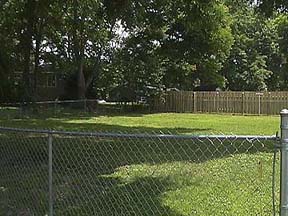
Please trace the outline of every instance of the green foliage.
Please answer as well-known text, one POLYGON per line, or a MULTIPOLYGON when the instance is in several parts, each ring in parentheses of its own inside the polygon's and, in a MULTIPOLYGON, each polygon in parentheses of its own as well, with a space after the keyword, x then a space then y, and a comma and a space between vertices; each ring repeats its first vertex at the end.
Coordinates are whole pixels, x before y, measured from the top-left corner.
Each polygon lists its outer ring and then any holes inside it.
POLYGON ((215 1, 159 0, 148 1, 122 0, 103 0, 99 1, 87 0, 79 0, 65 1, 7 0, 1 2, 0 19, 0 76, 3 83, 0 87, 2 98, 10 97, 15 89, 19 89, 21 96, 30 93, 37 98, 37 78, 43 66, 48 65, 57 73, 69 80, 73 77, 74 82, 68 82, 68 89, 75 89, 67 92, 66 98, 87 97, 99 97, 106 98, 109 93, 120 88, 128 88, 137 95, 141 94, 147 86, 159 89, 174 88, 185 90, 214 90, 218 87, 223 89, 240 90, 283 90, 287 89, 287 31, 288 22, 285 13, 287 9, 287 2, 278 0, 270 1, 242 1, 222 0, 215 1), (14 71, 23 71, 23 76, 21 80, 15 81, 14 71), (258 13, 259 8, 265 12, 270 11, 270 18, 258 13))
POLYGON ((200 85, 208 87, 210 86, 223 87, 223 79, 218 73, 227 57, 229 53, 233 40, 230 27, 231 18, 228 12, 228 8, 220 1, 216 2, 212 1, 196 1, 192 4, 188 1, 174 1, 173 7, 175 11, 171 17, 167 29, 166 34, 161 51, 167 59, 166 70, 169 71, 166 80, 171 80, 175 82, 165 84, 172 88, 176 86, 183 89, 193 89, 195 86, 195 81, 200 80, 200 85), (175 74, 173 79, 173 70, 175 74), (189 67, 183 67, 183 65, 187 66, 189 67), (177 7, 181 8, 176 10, 177 7))
POLYGON ((225 76, 227 80, 227 88, 231 90, 243 90, 258 91, 268 89, 268 81, 271 77, 273 73, 277 69, 270 67, 272 59, 277 52, 277 38, 274 36, 277 35, 274 26, 269 23, 262 15, 255 13, 255 9, 247 3, 243 3, 240 8, 239 5, 236 6, 239 10, 231 8, 233 12, 234 21, 232 26, 234 38, 234 44, 231 50, 230 56, 226 62, 222 72, 225 76))
POLYGON ((277 40, 278 48, 276 53, 274 53, 274 61, 272 61, 270 65, 275 68, 275 72, 273 74, 271 81, 273 85, 274 89, 288 90, 288 66, 287 62, 288 54, 288 49, 287 45, 288 39, 287 35, 288 29, 288 20, 287 15, 279 15, 272 21, 272 25, 274 26, 277 37, 277 40))
POLYGON ((288 2, 285 0, 257 0, 257 4, 259 5, 259 9, 267 15, 270 16, 277 10, 277 11, 284 12, 284 13, 287 12, 288 6, 288 2))

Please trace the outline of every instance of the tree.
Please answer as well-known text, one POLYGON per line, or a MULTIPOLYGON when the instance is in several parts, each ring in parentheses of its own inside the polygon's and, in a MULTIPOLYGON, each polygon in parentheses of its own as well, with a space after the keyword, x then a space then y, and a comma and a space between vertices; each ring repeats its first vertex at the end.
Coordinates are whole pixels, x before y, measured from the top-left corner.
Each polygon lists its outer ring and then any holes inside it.
POLYGON ((16 94, 17 95, 14 83, 15 83, 13 72, 20 64, 21 60, 20 38, 21 28, 21 23, 22 23, 20 18, 22 14, 21 8, 23 7, 23 2, 11 1, 1 1, 0 10, 0 42, 1 40, 0 49, 0 95, 1 101, 9 101, 16 98, 16 94))
MULTIPOLYGON (((6 61, 14 63, 9 63, 9 73, 10 81, 13 77, 14 70, 22 72, 22 80, 20 83, 14 79, 13 82, 20 86, 22 98, 24 100, 29 100, 37 95, 36 83, 36 79, 40 58, 40 52, 42 40, 43 28, 47 21, 50 8, 54 1, 42 0, 43 1, 29 0, 22 1, 8 0, 2 4, 2 9, 0 15, 2 21, 0 25, 2 40, 8 42, 1 44, 2 48, 1 57, 6 56, 6 61)), ((5 70, 7 71, 7 66, 5 70)))
POLYGON ((54 31, 49 36, 49 47, 53 50, 51 54, 53 56, 57 56, 57 64, 70 74, 76 74, 77 80, 75 84, 77 85, 77 97, 81 99, 85 98, 87 91, 92 83, 98 77, 101 72, 103 66, 103 62, 110 58, 113 40, 115 39, 115 30, 117 27, 116 19, 109 18, 104 4, 100 1, 86 0, 85 1, 73 0, 74 1, 59 2, 58 9, 54 11, 54 17, 58 18, 54 26, 54 31))
MULTIPOLYGON (((1 80, 6 80, 15 86, 13 71, 23 71, 22 92, 26 94, 23 99, 28 100, 28 95, 37 94, 37 77, 41 67, 45 65, 51 65, 69 81, 69 89, 67 98, 77 98, 94 97, 99 94, 103 97, 114 88, 123 87, 141 95, 149 87, 161 89, 165 87, 187 90, 214 90, 218 87, 236 90, 246 90, 280 89, 285 87, 279 80, 285 76, 285 34, 286 30, 284 18, 274 22, 274 17, 267 19, 262 15, 257 13, 256 7, 265 8, 264 4, 268 4, 266 0, 260 2, 242 0, 238 1, 229 0, 207 1, 197 0, 193 1, 181 0, 157 0, 153 1, 141 0, 103 0, 99 1, 89 0, 71 0, 67 1, 53 0, 20 0, 5 0, 0 3, 0 39, 6 43, 1 44, 0 55, 0 72, 1 80)), ((277 13, 285 8, 285 2, 274 0, 273 7, 278 6, 277 13)))
POLYGON ((288 2, 285 0, 257 0, 257 3, 261 12, 264 12, 266 15, 271 16, 275 11, 282 12, 287 12, 288 10, 288 2))
POLYGON ((225 64, 224 68, 222 69, 222 73, 225 77, 227 81, 227 89, 234 90, 247 90, 251 91, 267 89, 269 80, 273 74, 274 68, 270 67, 269 65, 277 52, 277 42, 275 37, 276 33, 273 27, 265 17, 260 14, 255 13, 255 7, 249 3, 241 1, 236 4, 230 4, 231 11, 233 14, 233 21, 232 30, 234 37, 234 45, 232 46, 231 53, 225 64))
MULTIPOLYGON (((128 43, 124 47, 129 51, 131 56, 138 56, 145 59, 145 55, 153 56, 153 61, 144 61, 146 66, 141 69, 146 76, 150 74, 149 69, 160 67, 157 77, 163 77, 162 83, 169 87, 177 87, 181 89, 193 89, 199 79, 201 85, 204 89, 222 87, 224 82, 223 77, 218 73, 229 53, 230 48, 233 42, 230 26, 230 18, 227 7, 220 1, 195 1, 193 2, 182 0, 175 1, 167 0, 161 1, 136 1, 127 7, 127 17, 123 16, 123 24, 127 29, 129 36, 128 43), (134 22, 131 22, 131 16, 134 22), (147 65, 151 62, 151 66, 147 65)), ((130 64, 131 70, 125 71, 133 71, 139 66, 139 62, 135 61, 136 65, 130 64)))
POLYGON ((275 38, 275 40, 277 44, 277 52, 272 53, 271 57, 269 59, 269 67, 273 70, 273 74, 270 80, 269 81, 270 89, 275 90, 287 90, 288 88, 288 66, 287 62, 288 56, 288 49, 287 45, 288 39, 287 35, 288 29, 288 20, 287 15, 281 14, 280 14, 270 21, 272 27, 273 26, 274 30, 273 34, 275 38))

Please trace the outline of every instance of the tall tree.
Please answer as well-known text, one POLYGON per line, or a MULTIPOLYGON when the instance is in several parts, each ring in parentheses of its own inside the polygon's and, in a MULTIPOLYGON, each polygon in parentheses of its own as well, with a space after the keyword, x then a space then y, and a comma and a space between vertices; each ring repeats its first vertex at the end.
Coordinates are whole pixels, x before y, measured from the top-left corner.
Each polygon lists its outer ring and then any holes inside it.
POLYGON ((31 57, 32 50, 33 46, 33 41, 34 29, 36 17, 36 0, 27 0, 25 3, 23 13, 23 34, 21 40, 23 51, 23 77, 24 95, 23 99, 27 101, 28 100, 29 101, 32 94, 31 90, 30 79, 31 57))
POLYGON ((228 3, 233 17, 232 31, 234 36, 234 45, 232 46, 231 53, 224 66, 222 72, 226 79, 226 88, 232 90, 248 90, 252 91, 259 90, 264 90, 268 88, 268 81, 273 73, 273 68, 268 65, 271 61, 273 56, 277 51, 276 39, 274 38, 275 30, 273 27, 265 17, 255 12, 255 6, 247 1, 240 1, 228 3))
POLYGON ((101 71, 102 61, 106 60, 110 55, 112 43, 115 37, 116 19, 110 19, 106 10, 105 5, 100 1, 86 0, 84 1, 74 0, 72 1, 59 2, 59 9, 55 11, 55 15, 54 16, 59 18, 54 26, 54 31, 50 36, 50 46, 52 51, 52 55, 58 56, 58 64, 62 64, 67 71, 76 74, 77 98, 85 98, 87 91, 92 83, 101 71))
POLYGON ((270 18, 270 24, 273 28, 274 29, 273 34, 277 47, 277 52, 271 52, 272 56, 268 59, 269 61, 269 67, 273 70, 273 74, 269 82, 270 89, 275 90, 288 90, 288 61, 287 63, 288 55, 288 45, 287 47, 288 39, 287 35, 288 31, 288 19, 287 15, 283 14, 279 14, 273 19, 270 18))
POLYGON ((23 49, 20 48, 20 42, 22 30, 23 16, 23 12, 24 2, 13 1, 11 0, 1 1, 0 10, 0 42, 1 40, 0 49, 0 96, 1 100, 10 100, 15 99, 16 95, 15 82, 13 75, 13 71, 20 66, 21 59, 23 59, 23 49))
MULTIPOLYGON (((127 7, 126 17, 123 17, 123 23, 129 34, 129 39, 126 41, 137 41, 139 48, 132 51, 127 48, 135 57, 137 50, 143 54, 143 49, 147 48, 147 52, 160 64, 162 69, 158 71, 162 74, 164 84, 168 87, 177 87, 181 89, 193 89, 199 80, 200 84, 203 89, 215 88, 224 84, 224 78, 218 73, 229 53, 230 48, 233 42, 230 26, 231 20, 227 8, 222 1, 195 1, 193 2, 182 0, 175 1, 167 0, 161 1, 136 1, 127 7)), ((130 43, 124 46, 130 46, 130 43)), ((156 61, 152 61, 154 65, 156 61)))
POLYGON ((267 15, 272 15, 275 11, 282 12, 288 12, 288 2, 285 0, 258 0, 256 1, 259 7, 259 9, 267 15))

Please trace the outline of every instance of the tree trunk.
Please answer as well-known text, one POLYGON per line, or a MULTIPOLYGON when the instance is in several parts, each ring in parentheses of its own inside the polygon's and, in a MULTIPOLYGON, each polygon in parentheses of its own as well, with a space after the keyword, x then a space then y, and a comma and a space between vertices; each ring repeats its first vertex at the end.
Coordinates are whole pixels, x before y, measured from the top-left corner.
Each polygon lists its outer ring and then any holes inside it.
POLYGON ((83 67, 84 66, 83 63, 84 63, 83 61, 83 57, 81 56, 79 56, 80 60, 79 58, 78 65, 78 78, 77 82, 78 92, 78 98, 81 99, 85 99, 86 93, 86 87, 84 74, 83 67))
POLYGON ((78 99, 84 99, 86 94, 86 85, 84 73, 84 56, 85 50, 82 39, 82 22, 79 17, 78 8, 79 8, 78 1, 79 0, 73 0, 73 11, 74 15, 73 32, 73 40, 74 54, 74 58, 75 66, 77 74, 77 94, 78 99))
POLYGON ((23 34, 23 51, 24 55, 23 68, 23 88, 24 86, 23 93, 23 100, 30 101, 31 92, 30 79, 30 67, 31 59, 32 43, 34 26, 34 22, 35 4, 35 0, 27 0, 25 7, 25 18, 27 21, 27 23, 25 23, 25 30, 23 34))
POLYGON ((38 82, 37 84, 39 70, 40 56, 40 51, 41 35, 41 31, 40 29, 36 36, 36 40, 35 55, 35 60, 34 65, 35 63, 33 78, 33 89, 34 97, 37 96, 37 88, 38 82))
POLYGON ((90 74, 90 75, 86 80, 86 92, 90 86, 95 78, 97 82, 97 80, 101 72, 101 67, 102 67, 101 63, 100 54, 99 54, 98 58, 95 59, 95 63, 93 69, 92 74, 90 74))

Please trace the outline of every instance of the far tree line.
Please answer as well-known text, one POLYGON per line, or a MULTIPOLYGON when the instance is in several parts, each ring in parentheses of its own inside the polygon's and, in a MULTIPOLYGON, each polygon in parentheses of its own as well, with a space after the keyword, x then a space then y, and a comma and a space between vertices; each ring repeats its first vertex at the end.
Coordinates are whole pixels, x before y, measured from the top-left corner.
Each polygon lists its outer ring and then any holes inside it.
POLYGON ((29 101, 37 99, 39 77, 43 68, 48 67, 65 81, 66 92, 63 98, 105 98, 113 92, 136 95, 154 94, 165 89, 194 90, 216 90, 261 91, 288 90, 288 30, 287 1, 277 0, 264 0, 258 1, 250 0, 136 0, 6 0, 1 0, 0 7, 0 101, 29 101), (21 78, 16 80, 15 74, 21 74, 21 78))

